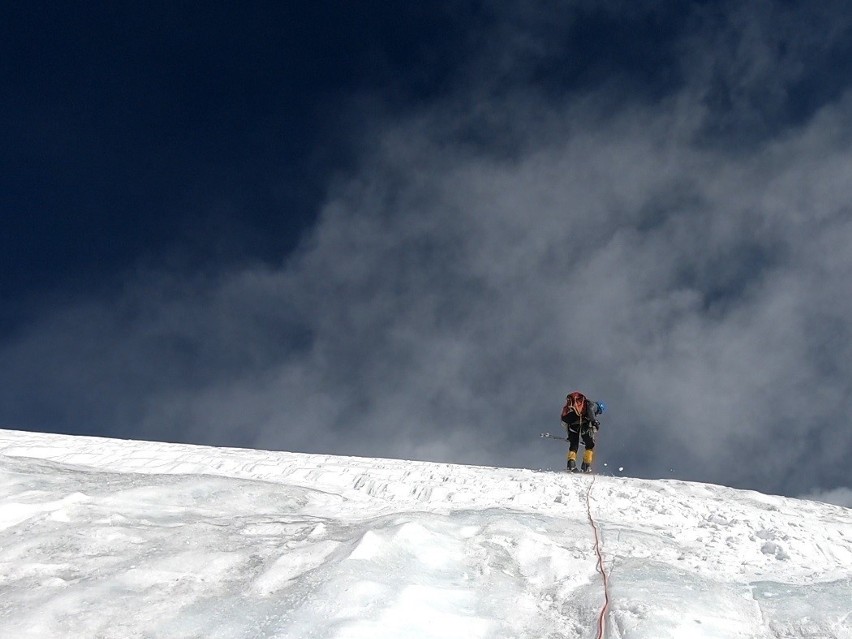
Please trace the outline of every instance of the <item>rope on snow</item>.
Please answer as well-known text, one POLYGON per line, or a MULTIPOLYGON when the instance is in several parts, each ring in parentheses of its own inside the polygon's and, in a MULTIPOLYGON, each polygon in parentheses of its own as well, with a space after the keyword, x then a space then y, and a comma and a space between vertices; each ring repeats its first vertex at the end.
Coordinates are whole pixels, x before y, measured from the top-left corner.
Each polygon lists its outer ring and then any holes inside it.
POLYGON ((601 609, 598 620, 598 630, 597 639, 603 639, 605 631, 606 617, 610 602, 610 597, 608 575, 603 566, 602 545, 600 530, 592 514, 591 503, 591 492, 597 476, 593 475, 592 480, 589 485, 586 497, 586 505, 588 520, 594 531, 595 537, 595 550, 597 557, 597 570, 601 574, 604 588, 604 603, 601 609))

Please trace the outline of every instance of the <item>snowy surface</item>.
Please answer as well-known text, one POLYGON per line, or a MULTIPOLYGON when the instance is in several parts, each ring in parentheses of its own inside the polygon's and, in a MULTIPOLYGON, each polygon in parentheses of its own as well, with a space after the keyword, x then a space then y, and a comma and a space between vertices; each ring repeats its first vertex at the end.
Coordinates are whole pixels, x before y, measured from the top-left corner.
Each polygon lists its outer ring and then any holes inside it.
POLYGON ((375 459, 336 457, 0 431, 0 637, 31 638, 390 638, 595 638, 604 601, 603 578, 596 570, 595 535, 587 515, 587 502, 600 529, 610 597, 604 636, 614 638, 852 638, 852 509, 701 484, 375 459))

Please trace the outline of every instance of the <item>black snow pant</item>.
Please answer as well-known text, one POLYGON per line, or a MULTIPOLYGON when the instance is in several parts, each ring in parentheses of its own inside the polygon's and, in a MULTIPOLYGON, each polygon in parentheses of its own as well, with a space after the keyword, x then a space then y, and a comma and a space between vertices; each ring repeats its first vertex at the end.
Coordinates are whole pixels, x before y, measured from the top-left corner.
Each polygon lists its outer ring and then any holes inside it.
POLYGON ((567 431, 569 444, 569 451, 578 452, 579 444, 581 437, 585 450, 593 450, 595 445, 594 437, 595 433, 594 427, 589 424, 585 424, 581 426, 576 423, 567 427, 567 431))

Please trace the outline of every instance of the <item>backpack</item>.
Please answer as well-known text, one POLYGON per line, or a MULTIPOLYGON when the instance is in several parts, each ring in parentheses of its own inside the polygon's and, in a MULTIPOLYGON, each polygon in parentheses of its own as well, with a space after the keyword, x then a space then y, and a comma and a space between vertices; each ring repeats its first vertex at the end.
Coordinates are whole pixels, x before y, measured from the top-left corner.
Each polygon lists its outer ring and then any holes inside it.
POLYGON ((568 394, 565 406, 562 411, 562 421, 571 422, 581 422, 587 419, 587 409, 589 400, 580 392, 575 391, 568 394))

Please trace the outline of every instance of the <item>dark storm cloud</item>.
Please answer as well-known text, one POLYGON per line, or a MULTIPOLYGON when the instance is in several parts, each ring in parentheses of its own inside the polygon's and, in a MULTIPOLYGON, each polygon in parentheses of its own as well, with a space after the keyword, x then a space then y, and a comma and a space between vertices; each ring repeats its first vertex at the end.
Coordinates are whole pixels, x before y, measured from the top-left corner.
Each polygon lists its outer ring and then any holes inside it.
POLYGON ((537 467, 563 465, 563 449, 536 434, 558 429, 557 414, 566 391, 578 387, 611 405, 601 432, 599 462, 635 475, 706 480, 792 494, 842 490, 852 484, 847 466, 852 368, 848 282, 852 280, 852 224, 846 187, 852 176, 852 98, 829 72, 819 101, 794 95, 843 48, 850 27, 847 12, 765 3, 698 6, 676 16, 650 5, 612 3, 607 10, 561 3, 554 14, 501 7, 487 18, 444 95, 393 115, 377 101, 358 99, 363 121, 357 168, 332 179, 317 223, 295 253, 278 266, 248 266, 204 277, 143 268, 116 297, 74 304, 43 316, 22 334, 2 345, 0 398, 8 426, 59 427, 127 436, 320 452, 537 467), (572 90, 538 79, 572 48, 569 39, 594 24, 599 37, 626 24, 663 29, 669 72, 611 59, 597 82, 563 77, 572 90), (654 87, 636 92, 624 71, 636 71, 654 87))

